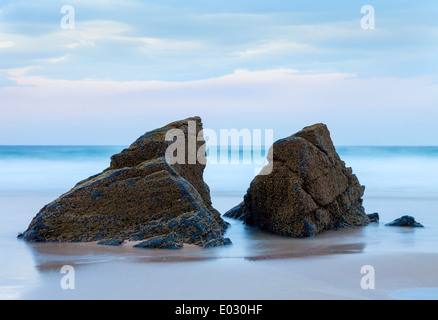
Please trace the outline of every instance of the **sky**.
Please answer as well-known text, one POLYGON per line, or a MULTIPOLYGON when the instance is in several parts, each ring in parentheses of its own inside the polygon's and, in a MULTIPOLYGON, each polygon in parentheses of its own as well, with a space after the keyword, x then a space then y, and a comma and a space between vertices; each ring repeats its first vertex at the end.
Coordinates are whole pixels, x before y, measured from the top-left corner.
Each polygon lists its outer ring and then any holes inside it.
POLYGON ((41 0, 15 1, 2 0, 0 4, 0 145, 128 145, 145 132, 162 126, 173 121, 197 115, 202 117, 205 129, 272 129, 276 139, 288 136, 308 125, 321 122, 328 125, 335 145, 438 145, 438 2, 434 0, 405 1, 383 0, 311 0, 307 1, 281 0, 264 1, 256 0, 162 0, 158 1, 122 0, 41 0), (360 11, 366 4, 374 9, 375 28, 363 28, 363 22, 369 13, 360 11), (72 6, 73 11, 60 11, 64 5, 72 6))

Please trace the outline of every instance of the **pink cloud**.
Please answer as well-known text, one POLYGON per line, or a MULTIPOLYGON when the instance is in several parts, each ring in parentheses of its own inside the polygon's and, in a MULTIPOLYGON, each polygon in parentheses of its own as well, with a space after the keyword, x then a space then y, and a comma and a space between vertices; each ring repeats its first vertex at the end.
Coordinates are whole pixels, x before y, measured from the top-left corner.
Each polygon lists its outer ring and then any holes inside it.
POLYGON ((409 78, 358 78, 354 75, 341 73, 305 73, 287 69, 257 71, 237 70, 231 74, 216 78, 185 82, 131 81, 127 82, 88 80, 59 80, 27 75, 28 69, 2 70, 18 85, 0 88, 1 128, 11 128, 11 124, 15 123, 14 130, 44 130, 49 133, 48 123, 54 124, 52 134, 66 141, 75 141, 79 144, 86 139, 75 130, 78 126, 89 135, 96 130, 105 131, 108 144, 119 143, 125 133, 127 144, 138 133, 186 116, 200 115, 214 127, 274 128, 281 134, 293 131, 313 122, 326 122, 339 132, 339 143, 353 144, 353 138, 342 135, 355 128, 359 132, 366 132, 365 127, 386 132, 391 129, 400 136, 381 140, 376 134, 370 135, 367 143, 363 133, 358 136, 358 144, 374 144, 383 141, 394 144, 404 144, 403 123, 415 125, 418 133, 431 131, 426 126, 437 119, 438 86, 427 77, 409 78), (111 127, 123 128, 124 133, 110 131, 111 127))

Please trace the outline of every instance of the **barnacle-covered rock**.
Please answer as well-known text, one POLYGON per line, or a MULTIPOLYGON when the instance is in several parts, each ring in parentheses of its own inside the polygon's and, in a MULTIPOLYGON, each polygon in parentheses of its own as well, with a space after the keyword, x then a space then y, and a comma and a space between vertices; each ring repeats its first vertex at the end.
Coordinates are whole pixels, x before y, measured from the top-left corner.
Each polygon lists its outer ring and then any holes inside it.
POLYGON ((148 132, 135 141, 130 147, 111 157, 110 167, 98 174, 78 183, 74 188, 40 210, 21 237, 29 241, 46 242, 67 242, 98 241, 102 244, 121 243, 125 240, 141 240, 159 236, 165 239, 168 234, 176 234, 182 243, 196 244, 203 247, 229 244, 230 240, 223 237, 228 225, 221 217, 219 212, 212 207, 209 189, 203 178, 205 159, 201 159, 205 154, 201 120, 198 116, 171 123, 161 128, 148 132), (185 160, 190 159, 189 150, 196 152, 197 157, 195 162, 186 161, 170 164, 166 155, 166 150, 174 141, 166 139, 166 133, 170 130, 177 130, 184 139, 185 160))
POLYGON ((362 205, 362 198, 364 191, 357 178, 339 157, 332 142, 328 128, 323 124, 317 124, 305 128, 301 131, 289 137, 276 141, 270 149, 268 158, 270 162, 251 183, 242 203, 228 211, 225 216, 242 220, 248 224, 279 235, 294 237, 308 237, 319 233, 324 230, 366 225, 370 222, 362 205))

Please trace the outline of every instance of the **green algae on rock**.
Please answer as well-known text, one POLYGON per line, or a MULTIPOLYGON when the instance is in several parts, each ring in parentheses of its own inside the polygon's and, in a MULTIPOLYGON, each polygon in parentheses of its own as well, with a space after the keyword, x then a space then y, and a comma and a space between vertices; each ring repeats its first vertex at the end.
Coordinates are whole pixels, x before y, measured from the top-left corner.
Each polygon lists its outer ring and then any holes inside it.
POLYGON ((367 225, 369 220, 362 205, 362 197, 364 193, 364 187, 360 185, 358 179, 339 157, 332 142, 328 128, 323 124, 314 124, 293 135, 275 142, 269 151, 268 158, 270 162, 265 168, 273 171, 266 175, 262 169, 261 174, 255 177, 251 183, 242 203, 228 211, 225 216, 242 220, 247 224, 279 235, 302 238, 312 236, 326 230, 367 225))
POLYGON ((166 148, 174 142, 165 140, 166 132, 173 129, 182 131, 186 138, 190 134, 189 125, 194 125, 196 137, 196 151, 204 147, 205 142, 202 138, 202 122, 199 116, 171 123, 161 128, 148 132, 135 141, 130 147, 111 157, 111 165, 101 173, 80 182, 71 190, 49 204, 43 207, 30 224, 27 230, 20 236, 29 241, 44 242, 85 242, 98 241, 102 244, 111 243, 122 243, 126 240, 143 240, 160 236, 164 239, 170 234, 176 234, 182 243, 194 244, 203 247, 217 246, 229 244, 230 240, 223 237, 228 225, 221 217, 219 212, 212 207, 209 188, 202 178, 206 162, 198 161, 193 164, 177 163, 170 165, 166 159, 166 148))

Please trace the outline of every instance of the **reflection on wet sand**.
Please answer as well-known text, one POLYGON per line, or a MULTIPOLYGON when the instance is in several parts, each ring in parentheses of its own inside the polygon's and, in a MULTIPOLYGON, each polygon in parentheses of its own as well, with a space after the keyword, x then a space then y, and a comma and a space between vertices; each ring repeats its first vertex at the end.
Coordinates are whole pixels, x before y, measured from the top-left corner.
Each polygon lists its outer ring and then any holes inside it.
POLYGON ((252 261, 265 260, 282 259, 297 258, 305 256, 315 256, 335 254, 343 254, 358 253, 362 252, 365 247, 365 243, 354 243, 350 244, 334 245, 330 247, 319 248, 315 248, 300 252, 293 252, 280 254, 264 255, 265 256, 246 257, 245 259, 252 261))
POLYGON ((394 227, 388 228, 381 224, 358 228, 324 232, 312 238, 294 239, 277 236, 243 225, 239 222, 230 220, 231 226, 227 235, 234 241, 231 246, 204 249, 194 246, 186 246, 179 250, 141 249, 132 247, 135 243, 125 243, 119 247, 102 246, 95 243, 30 243, 16 239, 30 254, 36 276, 31 286, 17 290, 24 299, 38 297, 61 299, 83 298, 162 299, 351 299, 392 299, 391 293, 400 290, 418 287, 437 286, 435 278, 438 255, 434 252, 418 253, 418 247, 435 249, 435 229, 429 227, 419 232, 394 227), (362 265, 373 265, 377 275, 376 290, 363 290, 360 285, 362 265), (72 265, 76 273, 76 290, 64 290, 59 286, 63 276, 60 272, 63 265, 72 265), (429 246, 425 246, 426 239, 429 246))
POLYGON ((254 261, 297 258, 307 256, 314 256, 357 253, 363 252, 366 245, 362 238, 361 228, 348 230, 330 231, 309 239, 295 239, 277 236, 234 222, 229 232, 233 240, 233 245, 222 247, 204 249, 191 245, 187 245, 178 250, 154 249, 148 249, 134 248, 135 242, 126 242, 122 245, 115 247, 98 245, 94 242, 86 243, 26 243, 34 259, 37 270, 41 272, 58 270, 64 265, 73 265, 78 266, 86 264, 100 263, 121 260, 128 260, 140 263, 169 263, 202 261, 218 259, 242 259, 250 261, 254 261))

